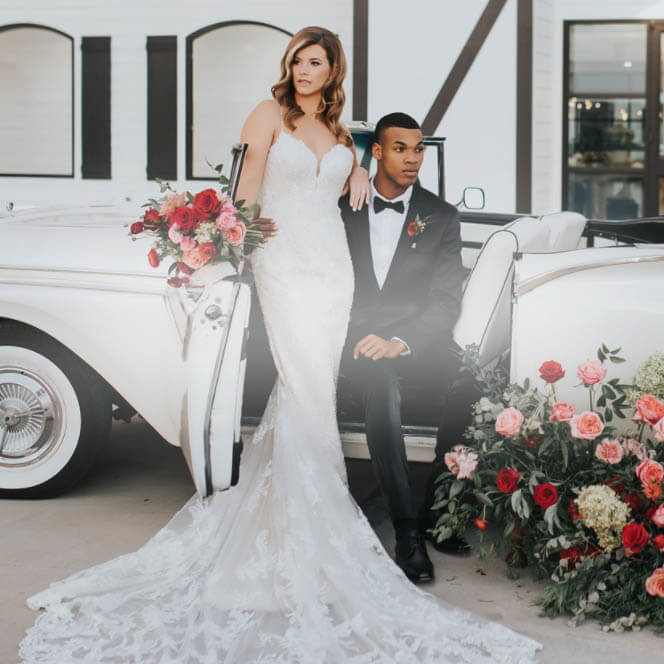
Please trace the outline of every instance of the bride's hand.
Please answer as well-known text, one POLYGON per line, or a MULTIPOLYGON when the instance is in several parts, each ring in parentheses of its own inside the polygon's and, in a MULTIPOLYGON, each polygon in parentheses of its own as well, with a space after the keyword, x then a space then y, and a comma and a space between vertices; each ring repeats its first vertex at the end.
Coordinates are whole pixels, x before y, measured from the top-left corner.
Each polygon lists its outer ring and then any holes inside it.
POLYGON ((362 208, 364 204, 369 202, 370 194, 370 188, 368 171, 364 168, 359 166, 355 166, 345 185, 341 195, 344 196, 350 189, 350 196, 349 200, 351 208, 355 211, 362 208))

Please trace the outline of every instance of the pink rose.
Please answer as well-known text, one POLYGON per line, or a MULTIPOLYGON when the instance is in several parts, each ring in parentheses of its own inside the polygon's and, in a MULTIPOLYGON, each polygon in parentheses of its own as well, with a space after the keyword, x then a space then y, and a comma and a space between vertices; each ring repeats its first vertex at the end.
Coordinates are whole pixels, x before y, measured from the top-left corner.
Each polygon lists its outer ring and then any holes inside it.
POLYGON ((552 412, 549 418, 549 422, 557 421, 562 422, 570 421, 574 415, 575 406, 564 402, 558 402, 553 405, 552 412))
POLYGON ((631 454, 637 457, 641 462, 649 457, 648 456, 647 449, 637 440, 633 438, 630 438, 623 441, 623 447, 626 454, 631 454))
POLYGON ((194 270, 198 269, 207 263, 216 253, 216 246, 212 243, 203 243, 183 253, 183 262, 190 268, 194 270))
POLYGON ((653 427, 654 438, 658 442, 664 442, 664 417, 662 417, 653 427))
POLYGON ((182 235, 179 231, 179 227, 177 224, 173 224, 168 231, 168 238, 175 244, 180 244, 181 238, 182 240, 182 235))
POLYGON ((580 414, 574 416, 570 421, 571 433, 573 437, 588 440, 593 440, 601 434, 603 430, 603 423, 597 414, 591 411, 585 411, 580 414))
POLYGON ((661 484, 664 477, 664 468, 659 462, 645 458, 637 467, 635 471, 637 476, 641 482, 643 486, 645 486, 650 483, 661 484))
POLYGON ((653 596, 664 598, 664 567, 654 570, 651 576, 646 579, 645 585, 648 593, 653 596))
POLYGON ((246 231, 246 227, 242 221, 237 221, 235 225, 225 228, 224 233, 225 238, 229 244, 233 246, 237 246, 241 245, 244 239, 246 231))
POLYGON ((598 360, 590 360, 578 366, 577 373, 578 378, 586 385, 592 385, 597 383, 604 379, 607 374, 607 370, 603 368, 602 363, 598 360))
POLYGON ((660 402, 654 395, 646 394, 637 401, 636 406, 636 411, 632 419, 634 421, 646 421, 652 428, 658 421, 664 417, 664 403, 660 402))
POLYGON ((516 436, 519 432, 524 419, 524 417, 520 411, 512 406, 503 410, 498 416, 495 425, 495 431, 503 436, 510 437, 516 436))
POLYGON ((651 521, 660 528, 664 527, 664 504, 660 504, 659 506, 652 516, 651 521))
POLYGON ((180 241, 180 246, 183 251, 188 251, 196 247, 197 243, 195 239, 188 235, 182 235, 180 241))
POLYGON ((609 464, 617 464, 623 459, 623 448, 618 440, 604 438, 597 447, 595 451, 595 454, 598 459, 609 464))
POLYGON ((470 477, 470 475, 476 467, 478 458, 476 453, 461 445, 456 445, 452 450, 444 455, 444 461, 448 469, 459 479, 465 479, 470 477))

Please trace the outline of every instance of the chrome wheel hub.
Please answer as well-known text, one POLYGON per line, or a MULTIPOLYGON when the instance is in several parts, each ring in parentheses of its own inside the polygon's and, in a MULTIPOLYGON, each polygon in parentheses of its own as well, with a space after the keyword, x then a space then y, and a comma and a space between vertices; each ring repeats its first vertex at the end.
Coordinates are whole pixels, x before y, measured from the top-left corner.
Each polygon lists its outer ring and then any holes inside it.
POLYGON ((59 439, 62 431, 62 422, 60 402, 56 394, 42 378, 24 369, 0 367, 0 466, 11 466, 31 464, 44 457, 59 439))

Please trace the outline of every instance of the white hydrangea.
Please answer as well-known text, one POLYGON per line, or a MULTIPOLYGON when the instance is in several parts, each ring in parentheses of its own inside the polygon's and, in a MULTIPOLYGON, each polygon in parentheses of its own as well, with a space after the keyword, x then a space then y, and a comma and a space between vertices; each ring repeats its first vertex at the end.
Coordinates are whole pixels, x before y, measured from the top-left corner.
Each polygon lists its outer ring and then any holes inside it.
POLYGON ((615 492, 606 485, 592 485, 583 488, 575 502, 581 515, 584 525, 594 530, 597 535, 599 544, 602 549, 609 551, 616 549, 621 543, 622 531, 627 522, 630 512, 629 506, 618 498, 615 492))
POLYGON ((650 356, 639 366, 633 380, 634 390, 628 390, 629 401, 635 406, 637 400, 645 394, 652 394, 660 399, 664 399, 664 352, 658 351, 650 356))
POLYGON ((196 240, 200 243, 209 242, 215 242, 218 234, 218 230, 214 222, 202 222, 199 226, 195 232, 195 236, 196 240))

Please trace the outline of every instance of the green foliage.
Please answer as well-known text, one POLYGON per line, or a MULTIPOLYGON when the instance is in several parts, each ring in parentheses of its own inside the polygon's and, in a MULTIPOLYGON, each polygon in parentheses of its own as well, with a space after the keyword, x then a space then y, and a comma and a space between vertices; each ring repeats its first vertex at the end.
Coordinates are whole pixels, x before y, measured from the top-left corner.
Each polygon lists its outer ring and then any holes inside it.
MULTIPOLYGON (((613 418, 627 421, 634 414, 628 393, 632 386, 613 376, 587 388, 593 404, 593 394, 598 396, 593 410, 603 422, 603 431, 593 441, 574 436, 570 421, 549 420, 556 400, 554 384, 547 385, 548 395, 526 380, 522 385, 510 383, 502 366, 480 367, 477 346, 468 346, 463 352, 463 368, 474 376, 484 396, 473 406, 473 420, 465 432, 466 452, 477 454, 477 466, 466 480, 455 476, 454 467, 444 468, 437 479, 434 508, 442 511, 433 532, 439 540, 461 534, 478 519, 493 521, 501 527, 504 537, 496 549, 509 551, 507 575, 516 579, 521 561, 529 563, 535 576, 545 581, 539 602, 543 616, 569 615, 573 625, 590 618, 599 621, 605 630, 619 631, 640 629, 646 623, 664 631, 664 598, 649 595, 644 584, 656 569, 664 566, 664 554, 654 543, 654 537, 664 532, 652 522, 651 515, 664 501, 661 494, 649 499, 635 471, 645 456, 664 465, 664 445, 657 445, 644 422, 622 434, 621 439, 635 439, 639 448, 636 452, 625 444, 620 447, 622 457, 615 463, 608 463, 595 453, 606 439, 619 439, 613 418), (597 533, 580 516, 574 500, 584 488, 607 484, 615 493, 601 489, 616 505, 630 505, 629 522, 643 524, 649 539, 638 552, 627 556, 623 547, 604 550, 600 547, 597 533), (524 417, 517 435, 507 437, 496 433, 496 420, 506 408, 516 408, 524 417), (558 497, 553 504, 539 504, 536 495, 541 485, 549 485, 548 494, 558 497), (518 481, 510 485, 508 471, 518 473, 518 481)), ((619 348, 611 349, 603 343, 597 350, 598 360, 616 365, 624 361, 619 348)), ((598 505, 599 515, 605 507, 598 505)))

